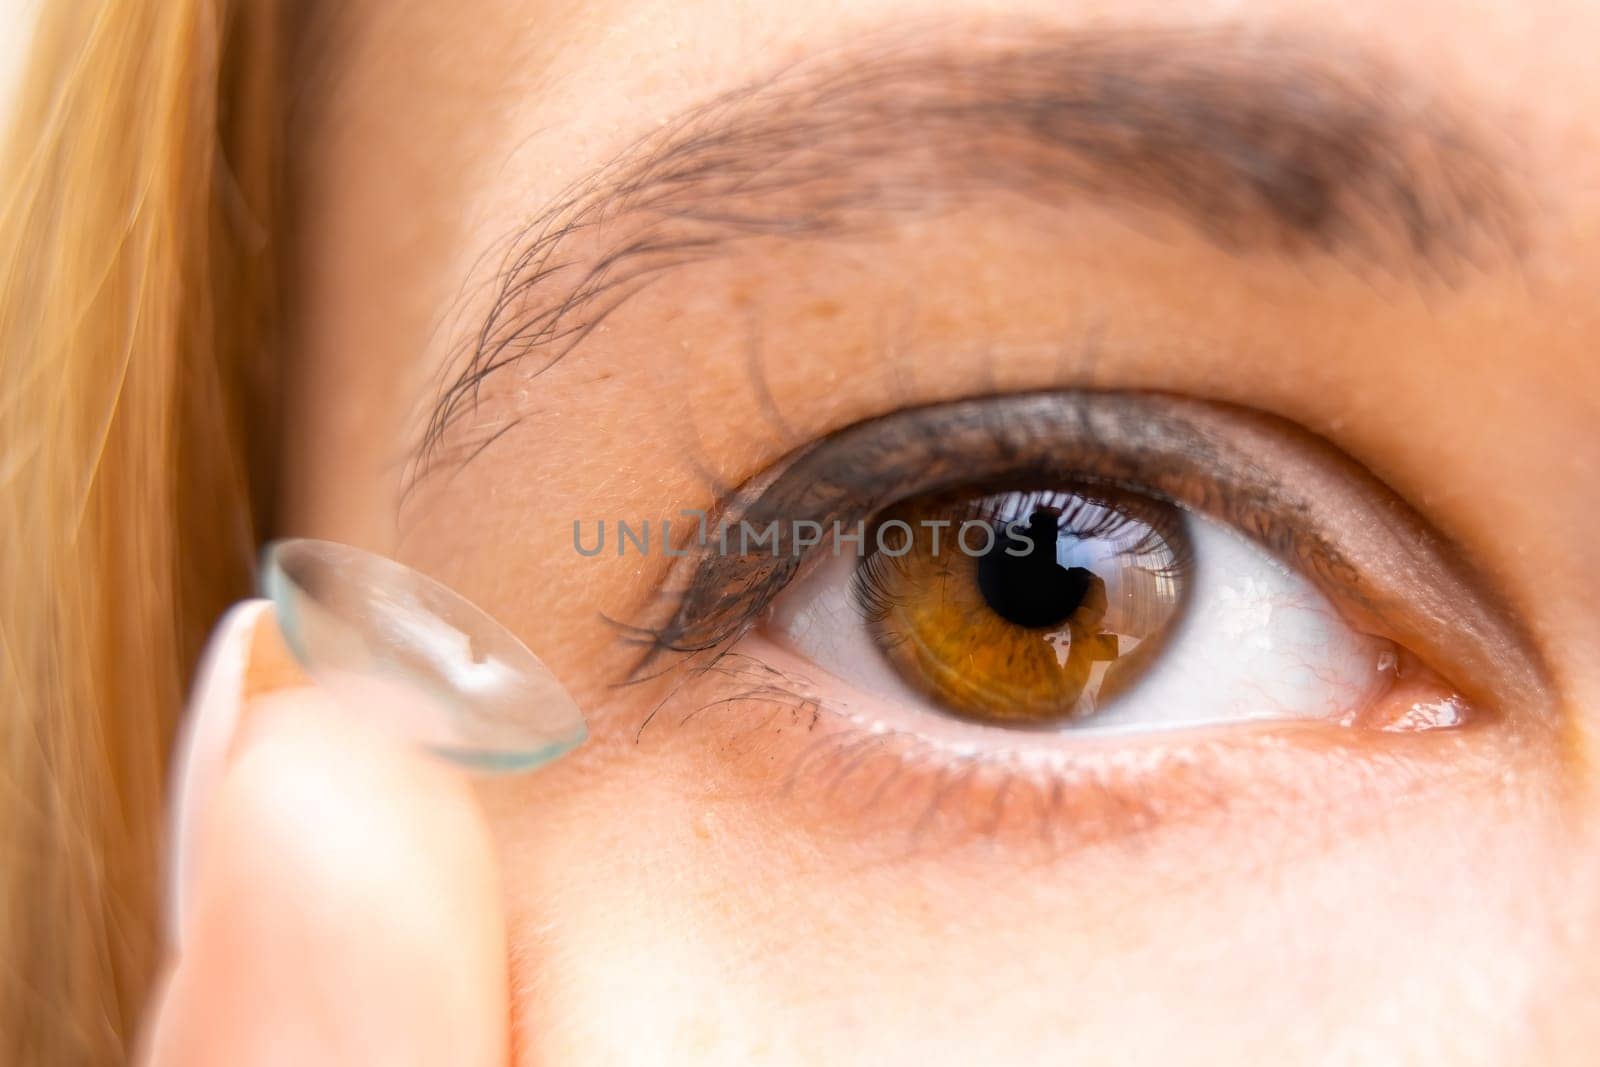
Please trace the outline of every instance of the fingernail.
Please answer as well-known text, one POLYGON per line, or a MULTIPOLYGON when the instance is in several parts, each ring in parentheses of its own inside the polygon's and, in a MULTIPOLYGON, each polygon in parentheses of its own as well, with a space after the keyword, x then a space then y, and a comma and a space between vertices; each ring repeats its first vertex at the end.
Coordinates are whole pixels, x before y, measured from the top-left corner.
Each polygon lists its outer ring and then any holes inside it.
POLYGON ((181 947, 183 921, 198 862, 200 833, 209 800, 214 795, 238 726, 239 714, 245 698, 252 648, 259 623, 272 612, 269 600, 247 600, 232 607, 215 628, 203 654, 175 746, 170 822, 165 922, 169 941, 175 950, 181 947))
POLYGON ((201 661, 175 749, 166 914, 169 943, 181 949, 184 918, 199 866, 207 811, 241 732, 240 710, 252 699, 272 690, 313 683, 334 698, 341 712, 471 770, 496 774, 523 771, 547 764, 579 745, 587 735, 584 716, 547 667, 506 628, 451 590, 395 561, 331 542, 298 539, 272 543, 264 555, 263 588, 269 597, 236 604, 216 627, 201 661))

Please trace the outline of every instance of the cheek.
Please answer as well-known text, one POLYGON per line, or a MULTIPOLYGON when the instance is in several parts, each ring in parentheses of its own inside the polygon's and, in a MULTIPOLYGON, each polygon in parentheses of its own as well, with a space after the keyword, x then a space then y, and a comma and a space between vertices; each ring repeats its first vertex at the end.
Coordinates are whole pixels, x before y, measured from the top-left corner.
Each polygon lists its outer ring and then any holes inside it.
POLYGON ((1250 1062, 1269 1033, 1276 1061, 1404 1060, 1406 1049, 1433 1063, 1460 1035, 1439 1028, 1471 1015, 1474 1046, 1485 1062, 1512 1062, 1517 1021, 1549 994, 1547 962, 1567 921, 1561 841, 1527 828, 1557 825, 1544 801, 1519 791, 1532 773, 1376 798, 1356 809, 1175 828, 1042 861, 998 846, 957 850, 921 846, 911 837, 871 858, 794 819, 785 797, 717 782, 698 733, 694 746, 673 740, 594 752, 523 780, 486 783, 483 795, 502 845, 520 1052, 525 1063, 976 1062, 1180 1063, 1199 1040, 1234 1062, 1250 1062))
POLYGON ((781 838, 762 834, 761 819, 706 799, 685 762, 581 751, 568 762, 527 780, 486 782, 482 793, 500 840, 510 931, 517 1046, 528 1063, 716 1062, 754 1056, 780 1033, 805 1022, 787 985, 795 959, 785 948, 796 940, 817 944, 829 941, 788 894, 800 885, 792 855, 782 855, 781 838))

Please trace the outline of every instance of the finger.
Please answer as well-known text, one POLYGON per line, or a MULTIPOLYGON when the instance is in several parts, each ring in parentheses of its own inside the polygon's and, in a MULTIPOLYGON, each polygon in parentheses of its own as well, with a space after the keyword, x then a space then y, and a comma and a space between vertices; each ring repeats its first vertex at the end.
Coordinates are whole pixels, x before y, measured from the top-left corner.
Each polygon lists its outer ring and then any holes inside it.
POLYGON ((400 1064, 502 1067, 509 1061, 507 960, 501 903, 490 836, 464 780, 344 714, 325 694, 304 687, 270 694, 248 704, 229 757, 204 811, 190 819, 200 840, 191 891, 178 918, 182 946, 159 1009, 150 1048, 156 1067, 198 1064, 400 1064))
POLYGON ((168 939, 175 949, 181 936, 179 916, 186 912, 203 843, 200 831, 203 813, 208 813, 237 734, 241 705, 259 694, 311 684, 282 644, 268 600, 254 599, 236 603, 216 626, 202 658, 189 708, 180 727, 173 768, 173 816, 170 828, 166 922, 168 939))

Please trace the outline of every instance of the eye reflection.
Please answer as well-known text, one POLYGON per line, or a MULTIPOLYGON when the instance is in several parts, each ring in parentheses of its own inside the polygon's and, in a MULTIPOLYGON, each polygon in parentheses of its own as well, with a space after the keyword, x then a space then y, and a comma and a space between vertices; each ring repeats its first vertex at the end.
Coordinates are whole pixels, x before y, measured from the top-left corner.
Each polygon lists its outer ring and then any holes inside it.
MULTIPOLYGON (((852 590, 876 645, 907 681, 957 714, 982 720, 1044 725, 1088 716, 1128 684, 1178 613, 1188 553, 1182 515, 1176 508, 1123 493, 1074 489, 1017 491, 986 495, 960 490, 914 498, 879 515, 877 526, 908 530, 904 545, 872 553, 857 570, 852 590)), ((879 546, 894 539, 878 536, 879 546)))

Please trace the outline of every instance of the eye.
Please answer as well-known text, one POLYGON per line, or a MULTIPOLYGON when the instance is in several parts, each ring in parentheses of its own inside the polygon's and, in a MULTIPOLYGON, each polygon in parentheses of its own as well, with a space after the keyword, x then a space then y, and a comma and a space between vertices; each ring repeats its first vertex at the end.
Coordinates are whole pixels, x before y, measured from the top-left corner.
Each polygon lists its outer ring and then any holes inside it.
MULTIPOLYGON (((847 684, 888 701, 997 725, 1111 733, 1267 719, 1310 718, 1355 721, 1381 702, 1397 684, 1403 653, 1393 642, 1354 631, 1310 583, 1222 524, 1166 502, 1114 488, 1080 486, 983 492, 980 487, 920 495, 874 515, 864 554, 831 558, 775 600, 767 625, 775 640, 847 684)), ((1459 708, 1437 708, 1427 725, 1452 725, 1459 708)), ((1421 668, 1409 663, 1408 681, 1415 684, 1421 668)))
POLYGON ((624 632, 641 649, 630 677, 663 693, 634 734, 695 745, 744 780, 781 781, 785 810, 869 848, 931 848, 1002 839, 1045 855, 1216 813, 1352 803, 1381 774, 1404 788, 1463 770, 1483 739, 1521 737, 1526 726, 1555 724, 1546 678, 1520 627, 1448 541, 1360 463, 1291 421, 1239 406, 1155 393, 1071 391, 993 396, 906 409, 847 426, 804 447, 727 495, 687 537, 674 524, 674 564, 647 614, 624 632))
POLYGON ((906 410, 845 427, 750 481, 715 510, 683 552, 662 622, 632 628, 644 650, 634 676, 647 679, 669 653, 714 667, 738 650, 743 687, 709 705, 729 709, 765 700, 835 712, 865 731, 910 734, 964 751, 981 736, 985 752, 1013 752, 1027 734, 1127 733, 1265 720, 1408 732, 1489 720, 1507 694, 1539 694, 1544 684, 1524 639, 1446 541, 1361 465, 1297 425, 1255 410, 1161 394, 1069 392, 990 397, 906 410), (943 532, 945 552, 933 551, 934 529, 943 532), (846 684, 826 685, 816 668, 846 684))

